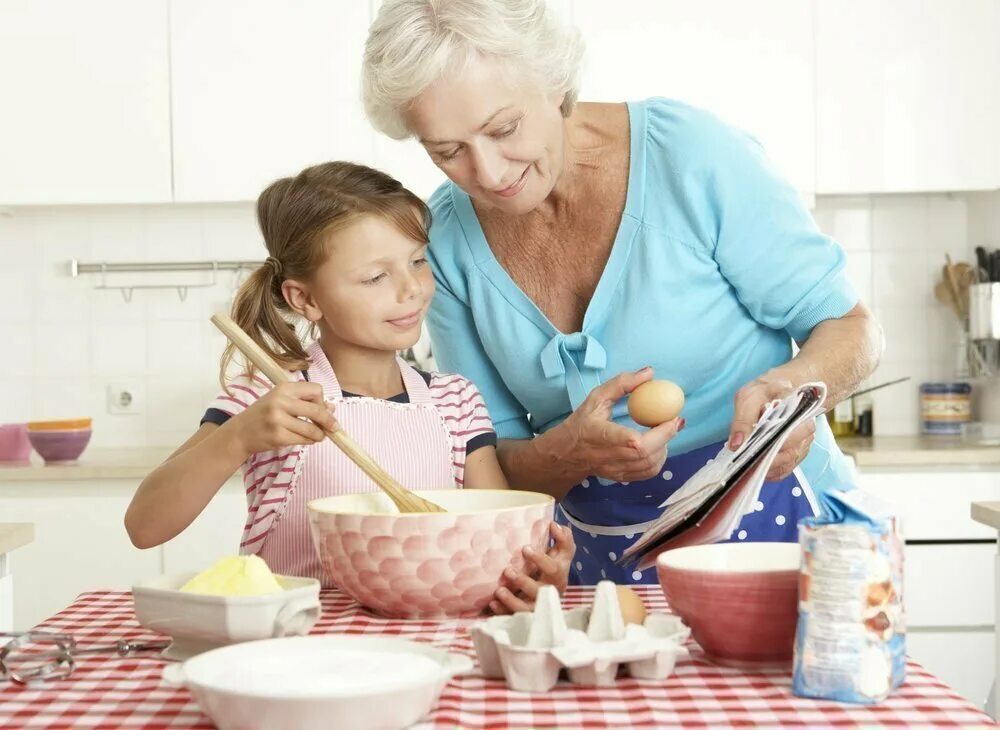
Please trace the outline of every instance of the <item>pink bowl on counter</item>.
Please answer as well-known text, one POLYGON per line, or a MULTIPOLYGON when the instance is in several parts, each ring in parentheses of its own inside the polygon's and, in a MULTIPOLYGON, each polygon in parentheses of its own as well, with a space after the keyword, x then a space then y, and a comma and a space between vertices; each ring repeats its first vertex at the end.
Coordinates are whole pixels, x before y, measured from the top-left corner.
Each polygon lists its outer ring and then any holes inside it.
POLYGON ((308 504, 313 541, 325 569, 339 587, 360 603, 381 616, 397 618, 465 617, 480 614, 489 602, 507 565, 524 566, 521 549, 528 544, 542 551, 547 545, 555 501, 549 495, 515 490, 433 490, 420 493, 447 511, 439 513, 399 513, 383 493, 345 495, 315 500, 308 504))
POLYGON ((91 437, 92 430, 88 429, 70 430, 28 431, 28 437, 31 444, 47 464, 74 464, 88 444, 91 437))
POLYGON ((0 425, 0 464, 9 465, 25 465, 29 463, 32 447, 28 437, 27 424, 19 424, 8 424, 0 425))
POLYGON ((663 552, 658 556, 656 566, 659 580, 670 606, 691 628, 693 637, 712 661, 725 665, 752 668, 791 664, 798 616, 798 582, 801 560, 799 544, 795 543, 724 543, 685 547, 663 552))

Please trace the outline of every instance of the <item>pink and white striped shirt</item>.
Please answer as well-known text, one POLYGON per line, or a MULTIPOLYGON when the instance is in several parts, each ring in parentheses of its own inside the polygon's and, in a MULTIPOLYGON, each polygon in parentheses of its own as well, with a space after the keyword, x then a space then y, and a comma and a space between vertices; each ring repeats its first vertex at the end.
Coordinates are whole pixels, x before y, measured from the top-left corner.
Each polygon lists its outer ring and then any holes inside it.
MULTIPOLYGON (((420 372, 421 376, 427 381, 431 403, 446 425, 451 437, 451 472, 456 488, 463 488, 465 462, 468 454, 480 447, 495 445, 496 435, 483 399, 473 383, 460 375, 420 372)), ((242 470, 248 509, 248 515, 240 548, 242 553, 257 553, 273 521, 283 513, 288 491, 301 475, 303 446, 294 446, 254 454, 244 463, 242 470)), ((202 422, 222 423, 250 407, 271 388, 271 383, 260 373, 252 379, 240 375, 229 382, 228 392, 222 392, 211 402, 202 422)), ((309 379, 303 370, 294 375, 299 382, 309 379)), ((404 393, 390 400, 405 403, 407 397, 404 393)), ((335 487, 330 487, 329 496, 339 493, 335 487)), ((345 398, 356 397, 346 392, 345 398)))

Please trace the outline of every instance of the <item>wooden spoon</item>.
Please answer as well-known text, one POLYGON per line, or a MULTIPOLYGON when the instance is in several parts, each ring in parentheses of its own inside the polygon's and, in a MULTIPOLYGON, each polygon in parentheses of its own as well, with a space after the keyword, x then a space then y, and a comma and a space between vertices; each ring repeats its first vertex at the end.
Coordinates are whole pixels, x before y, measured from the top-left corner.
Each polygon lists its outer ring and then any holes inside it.
MULTIPOLYGON (((325 432, 327 437, 337 446, 388 495, 400 512, 445 512, 441 507, 418 496, 398 483, 380 466, 342 429, 325 432)), ((216 313, 210 318, 213 323, 243 354, 256 367, 275 384, 292 380, 289 373, 282 368, 227 315, 223 313, 216 313)))
POLYGON ((945 254, 946 262, 943 272, 945 281, 955 302, 957 312, 960 318, 964 321, 968 315, 968 307, 967 302, 963 302, 955 272, 955 266, 952 262, 950 255, 945 254))
POLYGON ((944 280, 937 282, 934 288, 935 297, 939 302, 947 307, 956 314, 960 320, 962 317, 961 312, 957 309, 956 302, 947 283, 944 280))
POLYGON ((978 271, 964 261, 952 264, 951 273, 957 287, 958 299, 954 297, 948 282, 949 278, 949 268, 947 264, 942 266, 942 280, 935 285, 934 294, 937 300, 951 309, 961 321, 967 315, 970 308, 970 286, 979 282, 978 271), (961 310, 956 308, 956 304, 961 304, 961 310))

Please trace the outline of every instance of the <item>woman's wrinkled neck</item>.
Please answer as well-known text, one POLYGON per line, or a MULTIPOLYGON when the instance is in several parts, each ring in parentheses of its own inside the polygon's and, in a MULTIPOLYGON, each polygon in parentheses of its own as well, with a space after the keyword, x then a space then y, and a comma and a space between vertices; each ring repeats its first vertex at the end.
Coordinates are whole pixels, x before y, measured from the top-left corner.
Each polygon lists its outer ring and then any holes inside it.
POLYGON ((556 182, 550 193, 540 206, 542 212, 555 214, 572 206, 574 201, 578 199, 587 182, 617 150, 621 139, 621 113, 626 115, 625 129, 628 133, 627 108, 624 104, 611 104, 582 102, 576 104, 571 115, 564 120, 564 136, 562 162, 556 182))

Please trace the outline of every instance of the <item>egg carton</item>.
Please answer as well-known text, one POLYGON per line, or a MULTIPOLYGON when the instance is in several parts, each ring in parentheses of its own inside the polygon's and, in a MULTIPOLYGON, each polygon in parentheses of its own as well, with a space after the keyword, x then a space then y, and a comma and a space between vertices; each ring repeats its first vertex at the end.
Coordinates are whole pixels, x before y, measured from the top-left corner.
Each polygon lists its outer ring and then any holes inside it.
POLYGON ((691 632, 678 617, 664 613, 648 613, 642 625, 626 624, 622 617, 615 583, 603 580, 596 588, 593 606, 563 611, 557 590, 552 586, 543 586, 538 592, 534 611, 492 617, 473 626, 470 630, 483 674, 488 678, 505 678, 509 689, 528 692, 546 692, 556 684, 564 672, 572 684, 606 686, 614 683, 622 666, 632 678, 662 680, 672 673, 678 657, 689 654, 683 644, 691 632))

